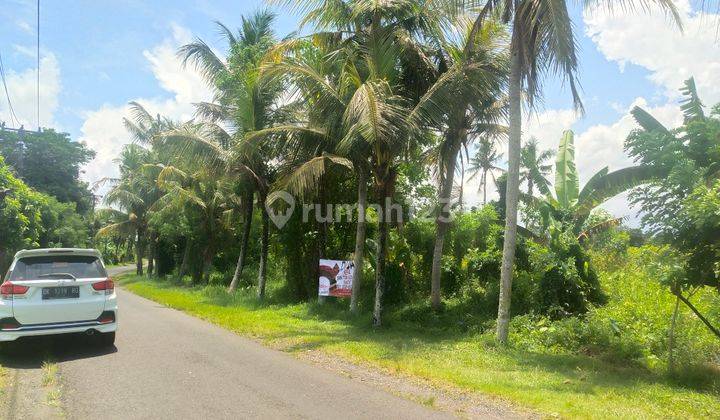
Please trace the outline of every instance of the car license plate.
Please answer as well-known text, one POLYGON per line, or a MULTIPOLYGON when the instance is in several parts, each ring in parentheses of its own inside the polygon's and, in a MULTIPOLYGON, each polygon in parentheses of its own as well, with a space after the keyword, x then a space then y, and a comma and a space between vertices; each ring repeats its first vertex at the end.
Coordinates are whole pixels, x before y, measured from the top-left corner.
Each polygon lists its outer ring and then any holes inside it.
POLYGON ((79 286, 71 286, 67 287, 58 287, 42 288, 42 299, 60 299, 75 298, 79 298, 79 286))

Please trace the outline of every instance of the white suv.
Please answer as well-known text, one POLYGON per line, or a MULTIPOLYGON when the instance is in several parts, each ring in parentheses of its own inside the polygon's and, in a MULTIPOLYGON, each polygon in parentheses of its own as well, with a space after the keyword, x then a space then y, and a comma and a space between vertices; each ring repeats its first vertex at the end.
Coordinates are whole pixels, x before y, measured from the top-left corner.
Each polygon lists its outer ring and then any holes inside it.
POLYGON ((108 276, 99 252, 92 249, 69 249, 58 248, 50 249, 23 250, 16 254, 4 281, 0 287, 0 341, 13 341, 20 337, 29 336, 84 332, 90 334, 99 333, 99 342, 105 346, 113 346, 117 327, 117 300, 113 281, 108 276))

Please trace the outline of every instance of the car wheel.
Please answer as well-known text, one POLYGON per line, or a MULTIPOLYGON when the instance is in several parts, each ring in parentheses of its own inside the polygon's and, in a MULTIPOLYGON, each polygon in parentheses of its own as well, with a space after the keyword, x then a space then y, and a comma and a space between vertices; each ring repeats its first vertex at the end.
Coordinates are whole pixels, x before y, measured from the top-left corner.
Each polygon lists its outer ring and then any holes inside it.
POLYGON ((108 333, 103 333, 99 334, 99 344, 103 347, 110 347, 114 346, 115 338, 115 332, 110 332, 108 333))

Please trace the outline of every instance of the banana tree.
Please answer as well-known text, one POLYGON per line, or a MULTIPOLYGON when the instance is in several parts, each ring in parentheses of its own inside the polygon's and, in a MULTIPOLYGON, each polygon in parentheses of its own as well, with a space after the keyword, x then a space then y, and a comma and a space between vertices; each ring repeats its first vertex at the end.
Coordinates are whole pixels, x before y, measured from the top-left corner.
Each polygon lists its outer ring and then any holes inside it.
POLYGON ((648 166, 634 166, 611 172, 605 167, 592 176, 582 189, 580 189, 579 176, 575 162, 575 156, 574 133, 569 130, 563 133, 557 153, 554 192, 548 187, 543 184, 537 185, 545 196, 541 198, 527 197, 537 205, 540 212, 542 225, 545 232, 564 232, 571 231, 579 241, 593 233, 618 223, 621 219, 616 219, 593 226, 587 226, 586 222, 593 210, 606 201, 617 195, 635 187, 649 182, 657 176, 657 170, 648 166))

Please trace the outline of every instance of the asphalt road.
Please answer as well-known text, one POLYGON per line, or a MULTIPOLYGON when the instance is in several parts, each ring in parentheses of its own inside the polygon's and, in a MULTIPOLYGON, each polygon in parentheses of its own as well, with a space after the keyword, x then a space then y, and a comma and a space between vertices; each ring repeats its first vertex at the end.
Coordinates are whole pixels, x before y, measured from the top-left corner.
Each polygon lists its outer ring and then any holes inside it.
MULTIPOLYGON (((399 419, 440 418, 448 415, 296 359, 198 319, 119 289, 120 317, 115 349, 100 352, 91 346, 68 339, 61 343, 51 342, 51 356, 59 365, 64 416, 72 419, 121 418, 161 419, 166 418, 386 418, 399 419)), ((15 367, 39 370, 40 361, 29 356, 15 367)))

